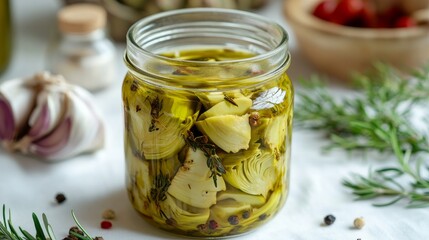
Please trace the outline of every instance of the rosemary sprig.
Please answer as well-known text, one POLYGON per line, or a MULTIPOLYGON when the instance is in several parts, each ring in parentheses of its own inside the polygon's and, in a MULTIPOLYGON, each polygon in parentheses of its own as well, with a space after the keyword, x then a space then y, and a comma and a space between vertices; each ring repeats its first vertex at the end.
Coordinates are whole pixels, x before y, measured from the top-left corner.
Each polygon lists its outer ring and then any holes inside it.
POLYGON ((317 78, 303 84, 303 91, 298 92, 298 101, 296 106, 295 119, 296 127, 324 130, 330 140, 327 149, 338 148, 349 150, 374 150, 393 153, 396 159, 396 166, 377 169, 369 172, 368 177, 358 175, 343 181, 343 185, 351 189, 358 199, 372 199, 382 197, 391 199, 384 203, 376 203, 375 206, 387 206, 395 203, 403 199, 408 199, 408 207, 429 207, 429 180, 422 176, 429 176, 429 167, 425 166, 429 159, 417 158, 417 154, 429 154, 429 145, 428 136, 416 128, 412 118, 415 107, 420 103, 429 100, 429 67, 422 69, 416 73, 413 79, 406 79, 393 69, 384 64, 378 64, 376 74, 372 75, 360 76, 358 82, 361 89, 354 98, 340 99, 336 98, 317 78))
MULTIPOLYGON (((397 129, 401 145, 411 146, 412 152, 429 151, 428 137, 415 128, 410 118, 412 108, 415 104, 424 100, 429 100, 429 75, 413 82, 408 79, 401 78, 398 73, 383 65, 378 65, 378 74, 374 76, 359 76, 358 85, 363 90, 358 92, 356 97, 347 99, 336 99, 316 76, 303 84, 304 91, 298 92, 298 100, 294 116, 296 120, 295 125, 299 127, 323 130, 327 133, 332 143, 327 148, 339 147, 348 150, 360 150, 373 149, 381 151, 391 150, 391 146, 386 138, 392 129, 397 129)), ((420 76, 425 76, 421 72, 420 76)))
MULTIPOLYGON (((369 199, 388 196, 394 199, 383 203, 375 203, 374 206, 387 206, 395 203, 403 199, 407 199, 409 202, 408 207, 429 207, 429 179, 422 177, 422 160, 411 161, 412 154, 410 149, 404 151, 399 148, 399 141, 394 130, 392 130, 390 138, 392 148, 399 165, 400 166, 394 167, 381 168, 369 173, 369 177, 365 177, 356 175, 353 180, 344 180, 343 185, 351 189, 358 199, 369 199), (412 183, 408 185, 404 185, 399 182, 401 178, 403 183, 405 181, 412 183)), ((426 173, 429 173, 429 168, 426 168, 426 173)))
MULTIPOLYGON (((42 214, 43 227, 36 214, 33 212, 32 216, 36 232, 35 236, 29 233, 29 232, 19 227, 19 232, 17 231, 12 222, 11 214, 10 209, 8 218, 6 220, 6 208, 4 204, 3 206, 2 213, 3 217, 3 221, 0 220, 0 240, 56 240, 54 232, 45 214, 42 214)), ((78 221, 73 211, 72 212, 72 216, 75 222, 78 227, 84 234, 82 235, 75 232, 69 233, 74 236, 76 240, 87 240, 102 239, 101 237, 97 237, 93 239, 85 230, 82 226, 78 221)))

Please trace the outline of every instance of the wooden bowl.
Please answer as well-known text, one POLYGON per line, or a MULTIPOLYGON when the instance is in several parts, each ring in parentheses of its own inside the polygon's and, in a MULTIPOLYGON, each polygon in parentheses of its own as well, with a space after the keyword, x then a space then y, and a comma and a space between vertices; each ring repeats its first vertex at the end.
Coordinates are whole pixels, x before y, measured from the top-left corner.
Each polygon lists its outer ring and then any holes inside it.
MULTIPOLYGON (((361 28, 344 26, 328 22, 315 17, 311 13, 314 6, 322 0, 285 0, 284 5, 284 14, 288 24, 293 30, 300 52, 320 71, 342 80, 349 80, 353 73, 366 71, 372 67, 375 62, 382 62, 387 63, 403 71, 409 71, 418 68, 425 64, 429 64, 429 29, 428 25, 423 25, 414 27, 390 29, 361 28)), ((408 8, 414 10, 428 6, 421 1, 406 1, 408 8), (415 2, 420 6, 409 6, 411 2, 415 2)))

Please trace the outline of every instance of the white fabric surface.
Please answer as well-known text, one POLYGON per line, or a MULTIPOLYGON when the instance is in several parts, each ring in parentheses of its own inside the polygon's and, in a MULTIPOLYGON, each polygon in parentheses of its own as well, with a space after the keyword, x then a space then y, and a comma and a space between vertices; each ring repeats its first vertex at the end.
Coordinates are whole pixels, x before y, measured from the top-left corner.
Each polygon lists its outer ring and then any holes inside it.
MULTIPOLYGON (((122 62, 122 56, 124 45, 118 44, 118 64, 119 72, 116 82, 107 90, 95 93, 96 100, 105 118, 108 129, 106 147, 95 154, 81 156, 59 163, 51 164, 20 155, 12 155, 0 150, 0 204, 6 204, 12 211, 14 223, 34 232, 31 217, 33 211, 39 215, 46 213, 59 239, 65 236, 70 226, 74 225, 70 212, 73 208, 77 216, 89 232, 96 236, 102 235, 104 239, 123 240, 178 239, 178 237, 152 227, 144 221, 129 203, 125 189, 125 176, 123 150, 123 122, 120 96, 121 82, 126 70, 122 62), (114 209, 118 217, 113 223, 113 228, 109 230, 100 230, 101 213, 108 208, 114 209), (67 199, 63 205, 55 204, 54 196, 59 192, 65 192, 67 199)), ((356 202, 346 189, 341 186, 341 180, 352 172, 365 173, 369 166, 382 163, 373 161, 368 157, 356 155, 348 155, 339 150, 324 154, 320 148, 328 143, 316 132, 294 130, 293 138, 290 193, 286 205, 274 219, 255 232, 236 238, 253 240, 262 239, 290 239, 295 240, 306 239, 327 239, 342 240, 346 239, 379 240, 422 240, 429 239, 429 209, 406 209, 403 204, 382 208, 371 207, 370 202, 356 202), (332 226, 324 227, 320 225, 326 214, 333 214, 338 218, 332 226), (365 218, 366 226, 361 230, 352 229, 353 219, 361 216, 365 218)), ((29 76, 43 69, 47 44, 55 31, 55 13, 59 6, 59 0, 12 0, 15 36, 13 61, 8 71, 0 77, 0 81, 18 77, 29 76)), ((292 61, 289 73, 293 81, 316 72, 300 55, 292 34, 289 30, 292 61)), ((258 13, 277 21, 290 30, 282 17, 281 0, 272 0, 270 5, 258 13)))

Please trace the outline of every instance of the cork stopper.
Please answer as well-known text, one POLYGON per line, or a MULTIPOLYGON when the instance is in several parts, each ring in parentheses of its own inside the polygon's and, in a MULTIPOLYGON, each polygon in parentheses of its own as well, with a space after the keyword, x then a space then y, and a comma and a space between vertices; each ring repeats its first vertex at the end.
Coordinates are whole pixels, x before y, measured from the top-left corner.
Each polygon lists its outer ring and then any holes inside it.
POLYGON ((104 27, 106 23, 106 11, 101 7, 97 5, 93 4, 75 4, 65 7, 58 12, 58 22, 59 28, 61 32, 82 34, 91 32, 104 27))

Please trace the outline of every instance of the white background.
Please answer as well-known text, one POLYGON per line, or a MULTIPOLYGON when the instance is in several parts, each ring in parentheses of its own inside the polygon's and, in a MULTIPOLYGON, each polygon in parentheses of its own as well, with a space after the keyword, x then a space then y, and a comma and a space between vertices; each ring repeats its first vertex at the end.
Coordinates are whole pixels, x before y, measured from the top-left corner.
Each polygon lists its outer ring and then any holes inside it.
MULTIPOLYGON (((74 209, 80 221, 94 237, 101 235, 107 240, 174 239, 178 238, 148 225, 133 209, 128 200, 124 184, 125 176, 123 150, 123 124, 120 94, 120 85, 126 70, 122 62, 123 44, 117 44, 118 73, 117 80, 110 88, 94 94, 96 101, 105 119, 107 130, 106 148, 94 154, 82 156, 59 163, 52 164, 20 155, 12 155, 0 150, 0 204, 6 204, 12 211, 14 223, 33 232, 31 213, 47 213, 59 240, 65 236, 70 226, 74 225, 69 210, 74 209), (101 213, 108 208, 114 209, 119 217, 113 221, 114 227, 109 230, 100 230, 101 213), (56 204, 54 198, 57 192, 65 192, 68 201, 61 205, 56 204)), ((353 196, 341 185, 341 181, 352 172, 366 173, 368 167, 383 163, 388 156, 382 156, 375 160, 371 155, 349 155, 339 150, 324 154, 320 148, 327 144, 322 135, 314 132, 294 130, 292 154, 290 195, 285 206, 273 220, 258 230, 247 235, 236 238, 253 240, 262 239, 336 239, 341 240, 350 239, 375 240, 394 239, 429 240, 429 209, 406 209, 403 204, 382 208, 371 207, 370 202, 353 202, 353 196), (324 216, 331 213, 337 217, 337 221, 332 226, 324 227, 320 225, 324 216), (366 225, 361 231, 352 228, 353 218, 361 216, 365 217, 366 225)), ((44 68, 46 49, 56 30, 55 15, 61 3, 57 0, 11 0, 13 9, 14 35, 14 55, 8 71, 0 77, 0 81, 13 78, 30 76, 44 68)), ((292 34, 283 18, 281 8, 282 0, 272 0, 270 5, 257 12, 282 24, 290 33, 290 49, 292 56, 292 63, 289 74, 295 82, 316 72, 301 56, 292 34)))

